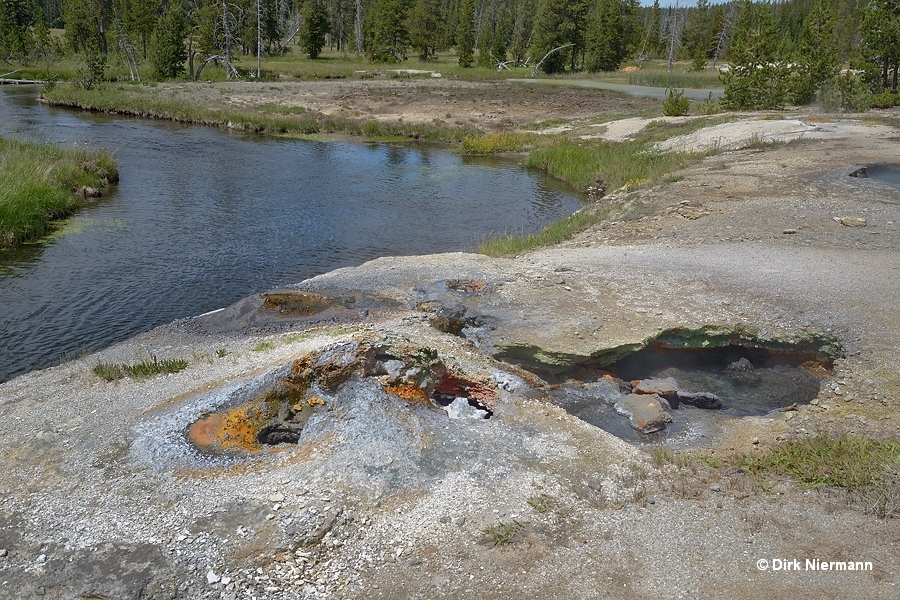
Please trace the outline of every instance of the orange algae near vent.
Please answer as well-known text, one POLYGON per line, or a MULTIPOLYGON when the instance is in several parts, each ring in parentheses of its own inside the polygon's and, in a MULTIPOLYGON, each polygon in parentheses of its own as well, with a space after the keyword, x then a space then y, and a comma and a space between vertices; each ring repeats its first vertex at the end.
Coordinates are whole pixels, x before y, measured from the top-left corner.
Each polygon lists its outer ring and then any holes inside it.
POLYGON ((497 391, 488 383, 464 378, 451 373, 447 373, 441 379, 435 387, 435 392, 440 394, 466 397, 480 402, 484 405, 490 407, 495 405, 497 400, 497 391))
POLYGON ((382 384, 386 393, 397 396, 402 399, 408 402, 428 402, 428 394, 419 385, 404 383, 396 383, 394 384, 382 384))
POLYGON ((199 419, 189 427, 187 435, 189 441, 199 449, 206 452, 239 451, 253 453, 261 451, 262 447, 258 440, 258 436, 262 428, 278 411, 278 405, 268 401, 274 398, 266 394, 245 404, 222 413, 212 413, 199 419))
POLYGON ((212 413, 194 422, 189 428, 187 435, 190 442, 202 450, 210 449, 217 444, 221 436, 222 422, 222 415, 217 413, 212 413))

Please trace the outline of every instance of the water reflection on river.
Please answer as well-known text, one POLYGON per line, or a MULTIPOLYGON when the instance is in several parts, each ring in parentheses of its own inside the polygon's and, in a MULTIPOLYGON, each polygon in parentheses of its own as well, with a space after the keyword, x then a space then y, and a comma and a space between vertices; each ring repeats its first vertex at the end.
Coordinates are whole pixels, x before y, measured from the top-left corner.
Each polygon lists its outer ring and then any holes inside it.
POLYGON ((551 180, 505 161, 466 158, 441 150, 378 145, 280 140, 243 136, 208 128, 108 117, 47 108, 34 102, 35 88, 0 86, 0 134, 113 150, 119 163, 121 183, 94 206, 80 211, 48 242, 0 255, 0 380, 57 363, 61 357, 98 349, 171 320, 222 307, 252 293, 298 281, 341 266, 358 264, 375 257, 473 249, 484 237, 501 232, 531 232, 578 209, 579 199, 551 180))

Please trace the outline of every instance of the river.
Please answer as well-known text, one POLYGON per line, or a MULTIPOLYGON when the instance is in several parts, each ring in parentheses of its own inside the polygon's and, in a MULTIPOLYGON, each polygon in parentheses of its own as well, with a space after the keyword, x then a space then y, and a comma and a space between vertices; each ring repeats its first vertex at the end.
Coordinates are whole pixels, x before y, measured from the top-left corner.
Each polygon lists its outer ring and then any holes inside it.
POLYGON ((287 140, 230 133, 225 130, 48 108, 36 102, 35 87, 0 86, 0 134, 29 140, 108 149, 117 157, 121 180, 97 204, 79 211, 47 241, 0 254, 0 381, 102 348, 164 323, 224 307, 248 295, 300 281, 320 273, 383 256, 473 250, 483 238, 505 232, 529 233, 580 208, 580 198, 553 180, 508 161, 466 157, 435 148, 352 143, 287 140))

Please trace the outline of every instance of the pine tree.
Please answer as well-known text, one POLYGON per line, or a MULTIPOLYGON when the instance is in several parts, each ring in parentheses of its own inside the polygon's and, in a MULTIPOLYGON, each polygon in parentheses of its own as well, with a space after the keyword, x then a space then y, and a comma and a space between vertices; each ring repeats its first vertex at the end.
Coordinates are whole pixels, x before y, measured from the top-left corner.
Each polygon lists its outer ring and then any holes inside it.
POLYGON ((300 44, 310 59, 317 59, 325 45, 326 37, 330 30, 327 9, 323 0, 307 0, 303 7, 301 28, 298 37, 300 44))
POLYGON ((410 36, 410 44, 417 50, 419 58, 424 61, 436 58, 437 51, 442 43, 442 33, 444 29, 444 19, 441 5, 438 0, 417 0, 409 16, 408 28, 410 36))
POLYGON ((731 47, 730 69, 720 76, 725 88, 722 105, 734 109, 770 109, 782 106, 786 100, 790 73, 787 64, 778 53, 779 44, 776 23, 769 3, 752 3, 745 0, 735 26, 731 47))
POLYGON ((474 27, 475 11, 475 5, 474 0, 463 0, 460 5, 458 26, 456 34, 456 47, 458 58, 458 63, 460 67, 467 68, 474 66, 474 57, 475 35, 474 27))
POLYGON ((659 0, 655 0, 649 12, 647 23, 645 29, 643 54, 649 58, 658 58, 661 53, 661 31, 660 27, 662 18, 659 0))
POLYGON ((0 48, 4 53, 23 59, 27 57, 34 45, 34 38, 29 28, 34 22, 37 7, 29 0, 1 0, 0 5, 0 48))
POLYGON ((860 52, 865 62, 868 78, 876 91, 890 89, 895 92, 898 90, 898 70, 900 70, 900 0, 870 0, 865 9, 861 28, 862 40, 860 47, 860 52))
POLYGON ((628 56, 634 43, 637 30, 635 17, 636 13, 636 4, 627 0, 599 0, 594 19, 588 37, 586 69, 591 72, 616 70, 628 56))
POLYGON ((532 47, 535 60, 540 61, 541 69, 546 73, 550 74, 563 72, 568 64, 570 70, 574 71, 578 57, 582 54, 585 44, 585 31, 587 27, 588 5, 587 0, 541 0, 534 25, 532 47))
POLYGON ((183 12, 176 0, 169 0, 164 15, 157 23, 151 40, 150 59, 157 77, 162 80, 176 77, 185 72, 184 64, 187 56, 185 41, 189 28, 183 12))
POLYGON ((708 0, 698 0, 696 8, 688 13, 691 18, 687 22, 683 36, 683 44, 688 57, 692 60, 692 68, 699 71, 705 68, 711 37, 709 6, 708 0))
POLYGON ((809 13, 803 21, 799 39, 795 72, 791 85, 792 102, 796 104, 804 104, 810 101, 821 86, 834 79, 838 72, 839 64, 838 42, 836 36, 836 21, 830 0, 816 0, 809 13))
POLYGON ((368 58, 374 62, 400 62, 407 59, 407 48, 409 44, 409 34, 406 26, 407 22, 408 4, 403 0, 378 0, 371 5, 367 16, 366 31, 366 45, 368 58))
POLYGON ((525 61, 531 39, 535 0, 516 0, 512 26, 511 43, 509 49, 511 51, 513 60, 518 64, 525 61))
POLYGON ((147 59, 148 53, 148 46, 158 21, 160 4, 159 0, 131 0, 124 4, 122 11, 122 20, 125 30, 132 41, 139 40, 141 45, 142 56, 147 59))

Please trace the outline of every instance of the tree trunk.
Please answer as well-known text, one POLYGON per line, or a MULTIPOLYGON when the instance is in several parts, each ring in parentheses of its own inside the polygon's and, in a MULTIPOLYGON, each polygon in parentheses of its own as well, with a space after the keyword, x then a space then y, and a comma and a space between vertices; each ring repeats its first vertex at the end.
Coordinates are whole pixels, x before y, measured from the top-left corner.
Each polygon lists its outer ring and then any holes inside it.
POLYGON ((223 12, 223 28, 225 40, 226 79, 230 80, 232 75, 231 70, 233 68, 231 58, 232 54, 231 50, 232 46, 232 41, 228 16, 228 10, 226 0, 222 0, 223 12))
POLYGON ((356 51, 358 54, 362 54, 364 50, 362 25, 363 23, 363 9, 362 0, 356 0, 355 31, 354 30, 356 51))

